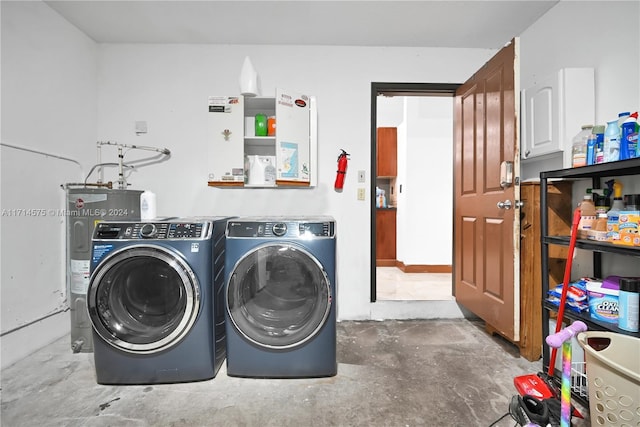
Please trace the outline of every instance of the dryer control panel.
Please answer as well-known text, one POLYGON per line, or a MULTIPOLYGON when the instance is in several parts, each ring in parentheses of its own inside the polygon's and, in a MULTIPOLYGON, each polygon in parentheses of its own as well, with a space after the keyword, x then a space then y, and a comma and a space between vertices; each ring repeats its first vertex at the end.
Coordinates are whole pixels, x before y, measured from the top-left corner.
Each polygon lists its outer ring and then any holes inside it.
POLYGON ((272 222, 266 221, 236 221, 230 220, 227 225, 227 237, 240 237, 253 238, 257 237, 274 238, 284 237, 293 238, 332 238, 335 234, 335 222, 331 221, 315 222, 298 222, 276 221, 272 222))
POLYGON ((127 223, 101 222, 97 224, 94 233, 94 240, 124 240, 151 239, 200 239, 207 235, 208 222, 161 222, 127 223))

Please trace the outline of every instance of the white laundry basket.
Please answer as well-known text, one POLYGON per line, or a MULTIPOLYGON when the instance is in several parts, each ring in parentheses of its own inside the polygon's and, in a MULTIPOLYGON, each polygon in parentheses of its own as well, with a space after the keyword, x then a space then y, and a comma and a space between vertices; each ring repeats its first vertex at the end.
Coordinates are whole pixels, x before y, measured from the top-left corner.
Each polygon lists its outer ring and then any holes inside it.
POLYGON ((577 338, 580 345, 585 351, 587 376, 589 389, 589 402, 591 422, 591 426, 640 426, 640 338, 609 332, 589 331, 578 334, 577 338), (609 345, 599 350, 601 341, 609 345))

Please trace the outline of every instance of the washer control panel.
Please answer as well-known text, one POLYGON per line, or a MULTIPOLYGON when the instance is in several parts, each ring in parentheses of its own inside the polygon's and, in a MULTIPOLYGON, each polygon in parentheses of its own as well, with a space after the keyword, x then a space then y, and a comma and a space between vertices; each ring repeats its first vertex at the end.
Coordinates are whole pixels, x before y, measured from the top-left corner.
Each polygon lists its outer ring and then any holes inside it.
POLYGON ((116 240, 173 239, 201 239, 207 233, 207 223, 199 222, 156 222, 134 223, 124 223, 102 222, 97 224, 94 233, 94 239, 103 240, 116 240))
POLYGON ((278 221, 274 222, 264 221, 236 221, 230 220, 227 225, 227 237, 266 237, 277 238, 281 237, 300 238, 332 238, 335 234, 335 222, 331 221, 315 222, 296 222, 278 221))

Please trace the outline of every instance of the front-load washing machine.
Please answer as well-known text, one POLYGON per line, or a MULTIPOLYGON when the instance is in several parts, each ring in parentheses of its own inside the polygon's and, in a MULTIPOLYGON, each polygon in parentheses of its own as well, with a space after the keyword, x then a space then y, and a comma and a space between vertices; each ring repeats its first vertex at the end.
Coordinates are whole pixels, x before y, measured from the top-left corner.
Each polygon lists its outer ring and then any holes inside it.
POLYGON ((97 382, 101 384, 154 384, 204 380, 213 378, 224 361, 226 353, 224 319, 224 271, 226 218, 208 218, 176 219, 154 222, 122 222, 110 221, 98 223, 94 231, 92 242, 91 272, 87 302, 89 317, 93 327, 94 357, 97 382))
POLYGON ((230 220, 227 224, 227 247, 225 269, 226 289, 227 374, 231 376, 258 378, 293 378, 334 376, 337 372, 336 347, 336 287, 335 274, 336 252, 336 228, 334 218, 323 216, 302 218, 243 218, 230 220))

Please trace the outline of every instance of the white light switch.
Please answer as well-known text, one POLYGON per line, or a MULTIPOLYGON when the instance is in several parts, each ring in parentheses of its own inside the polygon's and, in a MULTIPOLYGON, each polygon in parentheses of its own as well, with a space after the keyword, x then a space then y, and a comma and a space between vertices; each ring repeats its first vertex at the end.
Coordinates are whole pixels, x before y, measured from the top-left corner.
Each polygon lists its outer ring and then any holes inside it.
POLYGON ((135 133, 138 134, 146 134, 147 132, 147 122, 145 121, 136 121, 135 124, 135 133))

